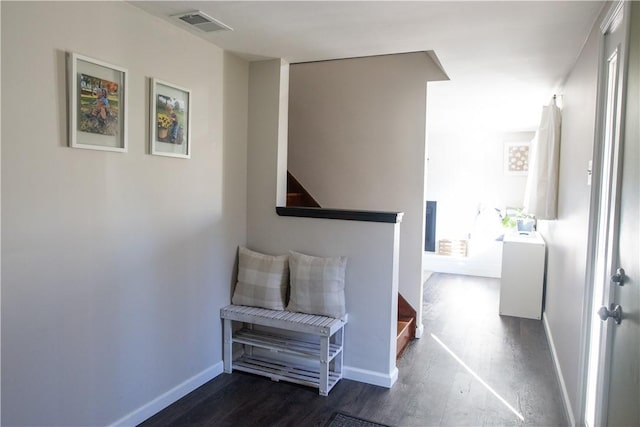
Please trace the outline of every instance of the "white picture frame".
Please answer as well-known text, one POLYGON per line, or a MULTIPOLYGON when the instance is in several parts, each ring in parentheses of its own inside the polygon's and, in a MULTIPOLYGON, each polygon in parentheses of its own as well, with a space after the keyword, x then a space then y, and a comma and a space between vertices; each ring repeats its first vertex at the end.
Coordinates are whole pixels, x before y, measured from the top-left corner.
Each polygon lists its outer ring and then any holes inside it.
POLYGON ((69 147, 106 151, 127 152, 127 93, 128 87, 127 83, 128 73, 127 69, 119 66, 72 52, 67 52, 67 70, 68 138, 69 147))
POLYGON ((191 155, 191 90, 154 78, 150 78, 150 119, 149 123, 150 129, 150 154, 155 155, 189 159, 191 155))
POLYGON ((504 145, 504 174, 514 176, 525 176, 528 174, 529 166, 529 158, 530 142, 506 142, 504 145))

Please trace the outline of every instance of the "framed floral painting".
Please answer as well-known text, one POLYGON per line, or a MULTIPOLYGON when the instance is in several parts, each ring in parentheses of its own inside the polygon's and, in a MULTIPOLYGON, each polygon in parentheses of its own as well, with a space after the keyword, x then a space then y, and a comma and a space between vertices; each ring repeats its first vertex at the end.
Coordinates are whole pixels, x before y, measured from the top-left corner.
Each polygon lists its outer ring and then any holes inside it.
POLYGON ((126 121, 127 105, 126 97, 127 83, 127 69, 75 53, 67 53, 68 79, 69 147, 108 151, 127 152, 127 125, 126 121))
POLYGON ((529 167, 529 154, 530 144, 527 142, 509 142, 504 144, 504 173, 507 175, 527 175, 529 167))
POLYGON ((190 90, 153 78, 149 80, 151 84, 150 95, 150 154, 189 159, 191 155, 190 130, 191 96, 190 90))

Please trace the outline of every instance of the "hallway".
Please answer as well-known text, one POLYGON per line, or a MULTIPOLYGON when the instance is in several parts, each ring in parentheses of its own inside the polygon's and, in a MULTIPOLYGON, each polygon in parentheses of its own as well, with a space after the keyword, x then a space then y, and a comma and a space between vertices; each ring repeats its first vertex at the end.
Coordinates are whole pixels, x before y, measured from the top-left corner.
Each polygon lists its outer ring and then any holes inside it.
POLYGON ((429 411, 418 410, 412 418, 409 413, 405 414, 403 425, 420 425, 419 418, 427 425, 455 426, 464 425, 518 425, 553 426, 566 424, 560 393, 543 327, 540 321, 498 315, 500 279, 434 273, 425 284, 423 320, 425 331, 422 338, 414 343, 399 364, 401 375, 396 387, 402 384, 422 391, 419 402, 428 402, 429 411), (477 377, 470 373, 437 340, 449 348, 477 377), (410 375, 409 371, 420 372, 420 375, 410 375), (524 417, 524 424, 516 413, 524 417))
POLYGON ((424 336, 410 345, 398 363, 399 379, 391 390, 342 379, 327 398, 319 397, 316 390, 285 383, 276 383, 259 377, 238 373, 221 375, 145 422, 143 426, 192 425, 223 426, 323 426, 335 410, 381 423, 396 426, 488 426, 502 425, 557 426, 566 425, 560 393, 541 321, 498 316, 499 280, 494 279, 435 273, 425 283, 424 300, 424 336))

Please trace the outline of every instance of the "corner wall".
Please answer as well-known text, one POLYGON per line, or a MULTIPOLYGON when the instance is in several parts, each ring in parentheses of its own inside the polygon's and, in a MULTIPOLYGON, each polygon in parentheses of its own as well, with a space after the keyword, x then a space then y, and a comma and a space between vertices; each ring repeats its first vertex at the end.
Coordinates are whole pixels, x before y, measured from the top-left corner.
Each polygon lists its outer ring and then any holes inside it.
POLYGON ((124 2, 0 2, 2 13, 2 356, 2 425, 134 425, 222 371, 222 343, 219 308, 229 303, 236 247, 246 242, 246 132, 248 64, 199 39, 124 2), (77 52, 129 68, 128 105, 129 150, 127 154, 67 148, 65 51, 77 52), (148 155, 149 76, 192 89, 192 159, 188 160, 148 155))
POLYGON ((287 135, 288 78, 289 64, 280 60, 251 62, 249 93, 248 184, 248 247, 271 254, 285 254, 293 250, 317 256, 344 256, 348 257, 345 288, 348 323, 345 329, 344 374, 347 378, 391 388, 397 378, 397 369, 395 364, 398 278, 398 261, 400 224, 379 223, 309 218, 279 217, 276 213, 276 203, 280 202, 286 183, 277 178, 286 175, 287 135))
POLYGON ((422 253, 424 245, 425 206, 423 201, 425 168, 425 133, 427 82, 446 79, 446 75, 427 52, 407 53, 297 64, 292 64, 290 80, 288 169, 324 208, 354 209, 404 212, 400 241, 400 268, 399 291, 416 310, 419 328, 422 320, 422 253))

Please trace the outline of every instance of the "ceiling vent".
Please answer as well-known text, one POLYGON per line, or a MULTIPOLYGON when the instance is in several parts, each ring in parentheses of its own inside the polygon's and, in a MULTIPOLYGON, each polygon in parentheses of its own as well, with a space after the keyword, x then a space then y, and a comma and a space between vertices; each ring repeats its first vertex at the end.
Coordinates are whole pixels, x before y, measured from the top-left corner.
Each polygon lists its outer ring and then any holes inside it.
POLYGON ((225 31, 232 31, 233 29, 225 24, 207 15, 201 11, 195 11, 171 16, 204 32, 225 31))

